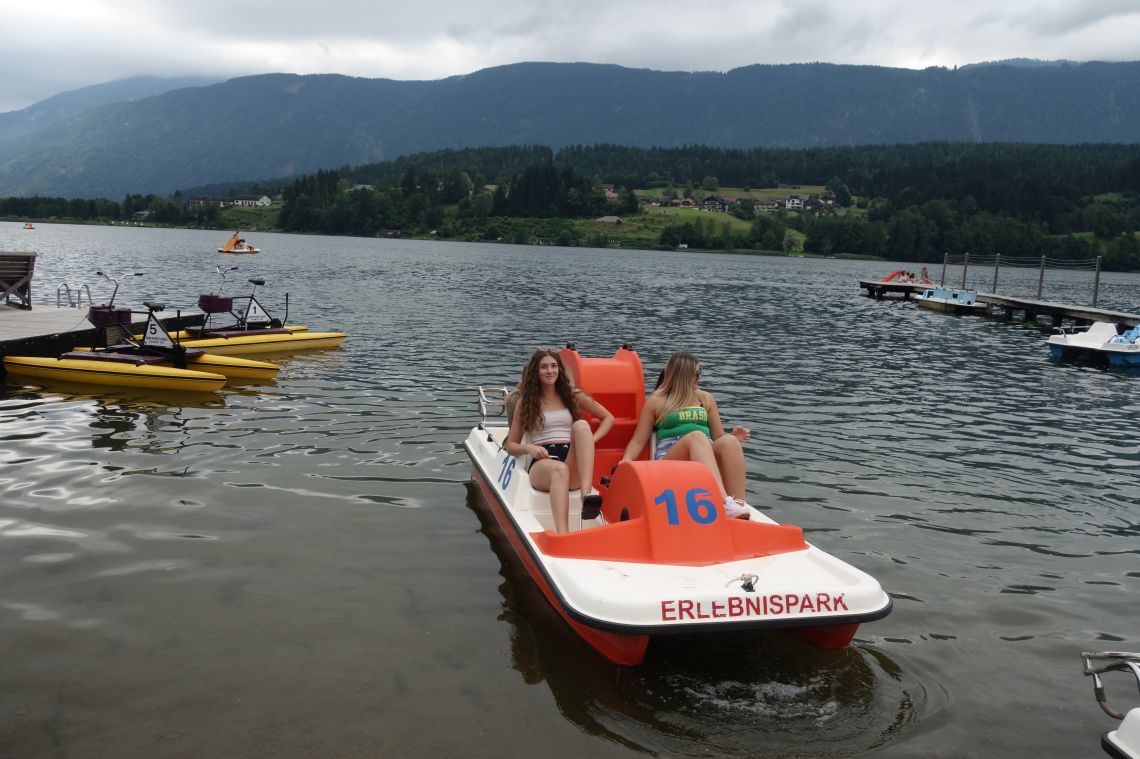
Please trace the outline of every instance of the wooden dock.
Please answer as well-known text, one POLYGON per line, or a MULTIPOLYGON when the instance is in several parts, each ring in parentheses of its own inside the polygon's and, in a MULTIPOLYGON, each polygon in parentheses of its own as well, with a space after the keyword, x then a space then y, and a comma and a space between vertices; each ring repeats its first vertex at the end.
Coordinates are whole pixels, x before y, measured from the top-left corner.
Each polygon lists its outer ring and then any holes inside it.
MULTIPOLYGON (((976 299, 990 306, 984 315, 1011 320, 1018 313, 1022 313, 1025 321, 1033 321, 1047 316, 1054 327, 1060 326, 1066 318, 1077 324, 1090 324, 1097 321, 1114 323, 1119 331, 1137 326, 1140 322, 1140 315, 1104 309, 1023 298, 1019 298, 979 292, 976 299)), ((925 285, 862 280, 858 284, 872 297, 879 299, 888 296, 897 295, 907 299, 933 286, 925 285)))
POLYGON ((21 340, 43 335, 92 329, 86 318, 87 309, 67 308, 53 308, 40 306, 33 310, 29 310, 0 304, 0 343, 21 340))
MULTIPOLYGON (((88 345, 94 342, 97 330, 86 320, 87 308, 57 308, 39 305, 30 310, 0 304, 0 355, 57 356, 80 345, 88 345)), ((193 313, 180 318, 167 318, 160 320, 169 330, 203 323, 204 314, 193 313)), ((132 324, 132 330, 137 334, 145 328, 145 320, 140 316, 138 321, 132 324)))
POLYGON ((912 294, 921 294, 926 288, 934 285, 927 285, 892 282, 884 282, 876 280, 859 280, 860 288, 867 290, 867 294, 876 299, 881 299, 886 296, 900 296, 905 299, 909 299, 912 294))

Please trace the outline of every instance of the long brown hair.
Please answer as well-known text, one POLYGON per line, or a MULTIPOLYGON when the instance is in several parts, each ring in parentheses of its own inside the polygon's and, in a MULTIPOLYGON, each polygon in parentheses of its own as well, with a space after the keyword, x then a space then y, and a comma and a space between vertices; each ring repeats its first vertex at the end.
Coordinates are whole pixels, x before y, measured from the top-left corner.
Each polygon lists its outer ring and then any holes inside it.
POLYGON ((524 433, 540 430, 543 425, 543 417, 541 405, 542 386, 538 371, 539 363, 547 356, 551 356, 557 361, 558 375, 554 388, 575 421, 581 418, 576 398, 567 373, 558 353, 552 349, 539 349, 534 352, 523 369, 521 381, 518 387, 519 399, 516 410, 520 420, 521 428, 524 433))
POLYGON ((700 363, 694 354, 687 352, 676 352, 671 355, 664 369, 662 379, 652 395, 663 398, 663 406, 658 415, 658 419, 675 410, 698 405, 707 408, 707 393, 696 388, 696 381, 700 375, 700 363))

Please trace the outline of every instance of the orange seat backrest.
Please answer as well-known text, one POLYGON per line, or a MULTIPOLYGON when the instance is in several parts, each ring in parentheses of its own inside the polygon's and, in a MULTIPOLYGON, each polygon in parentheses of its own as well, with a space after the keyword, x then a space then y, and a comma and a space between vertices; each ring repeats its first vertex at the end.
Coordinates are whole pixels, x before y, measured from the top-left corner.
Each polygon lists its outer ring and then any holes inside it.
MULTIPOLYGON (((565 348, 560 351, 560 357, 575 386, 581 388, 613 414, 615 420, 612 430, 596 444, 593 483, 598 488, 600 478, 607 475, 620 459, 632 435, 645 402, 645 384, 643 367, 639 355, 634 351, 622 346, 611 358, 584 358, 573 348, 565 348)), ((599 420, 584 412, 585 417, 595 429, 599 420)), ((646 458, 643 451, 639 458, 646 458)))

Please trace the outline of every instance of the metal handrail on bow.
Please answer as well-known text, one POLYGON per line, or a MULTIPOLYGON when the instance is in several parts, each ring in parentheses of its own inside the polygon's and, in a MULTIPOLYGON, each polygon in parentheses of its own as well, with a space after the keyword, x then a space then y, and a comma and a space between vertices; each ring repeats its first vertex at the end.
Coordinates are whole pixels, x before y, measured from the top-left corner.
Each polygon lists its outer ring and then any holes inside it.
POLYGON ((1124 713, 1113 708, 1108 705, 1103 682, 1100 675, 1112 671, 1132 672, 1140 690, 1140 653, 1106 651, 1108 652, 1082 652, 1081 656, 1084 660, 1083 674, 1093 677, 1094 693, 1098 703, 1106 714, 1117 719, 1124 719, 1124 713))

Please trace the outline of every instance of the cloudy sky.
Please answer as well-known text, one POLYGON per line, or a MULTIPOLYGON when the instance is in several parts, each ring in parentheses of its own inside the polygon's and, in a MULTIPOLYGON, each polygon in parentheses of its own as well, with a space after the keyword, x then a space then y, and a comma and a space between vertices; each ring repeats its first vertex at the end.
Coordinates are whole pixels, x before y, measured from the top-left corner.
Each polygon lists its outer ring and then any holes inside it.
POLYGON ((397 2, 387 0, 0 0, 0 111, 18 109, 62 91, 136 75, 228 77, 269 72, 332 73, 399 79, 434 79, 520 61, 584 61, 672 71, 722 71, 755 63, 833 62, 917 68, 1020 57, 1054 60, 1140 60, 1140 0, 1001 0, 717 0, 428 0, 397 2))

